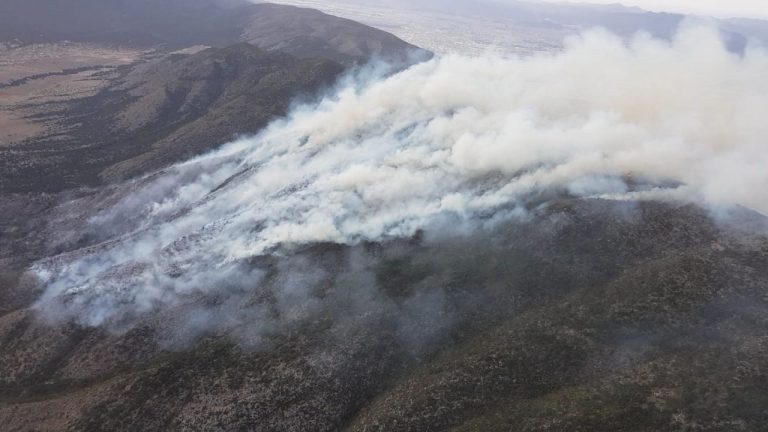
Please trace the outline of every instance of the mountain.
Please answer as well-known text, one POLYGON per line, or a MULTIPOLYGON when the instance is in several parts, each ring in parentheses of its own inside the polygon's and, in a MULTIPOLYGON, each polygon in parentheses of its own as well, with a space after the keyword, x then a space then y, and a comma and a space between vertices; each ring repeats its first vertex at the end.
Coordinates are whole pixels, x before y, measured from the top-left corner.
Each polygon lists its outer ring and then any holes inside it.
MULTIPOLYGON (((300 59, 281 50, 292 50, 294 38, 302 39, 300 30, 296 30, 270 52, 240 41, 241 30, 223 39, 215 33, 228 27, 216 21, 221 17, 255 19, 249 14, 264 10, 268 17, 250 25, 251 35, 259 35, 258 25, 272 26, 294 21, 292 13, 305 19, 306 10, 292 7, 205 1, 189 2, 76 2, 70 3, 31 1, 0 3, 3 38, 10 40, 10 47, 0 51, 0 78, 8 78, 0 87, 7 104, 0 103, 0 124, 10 132, 20 123, 21 138, 0 143, 0 200, 5 211, 0 219, 0 275, 2 310, 11 310, 29 303, 30 293, 16 290, 19 273, 32 261, 55 251, 48 249, 43 238, 33 239, 47 221, 38 217, 57 202, 68 199, 83 186, 96 187, 128 177, 140 175, 212 149, 242 134, 253 134, 284 113, 295 100, 313 100, 353 64, 380 52, 372 41, 382 38, 389 49, 399 50, 401 59, 413 48, 383 32, 323 14, 310 14, 310 21, 327 29, 320 37, 337 38, 354 37, 362 44, 372 44, 372 49, 345 52, 345 46, 325 47, 300 59), (147 33, 142 26, 176 22, 182 8, 217 31, 207 34, 204 28, 185 25, 181 32, 147 33), (128 35, 92 30, 105 22, 90 7, 116 20, 129 9, 141 23, 127 22, 128 35), (25 39, 26 29, 56 21, 61 33, 49 33, 43 39, 25 39), (104 43, 137 43, 132 33, 150 35, 143 48, 116 48, 104 43), (63 38, 93 41, 88 43, 65 42, 26 44, 63 38), (171 48, 192 43, 206 44, 175 52, 171 48), (58 18, 72 13, 88 23, 58 18), (207 15, 212 9, 217 11, 209 23, 207 15), (149 14, 148 8, 159 5, 163 7, 149 14), (185 30, 193 33, 195 39, 186 39, 185 30), (326 57, 347 61, 343 65, 326 57), (224 47, 205 48, 221 42, 224 47)), ((304 40, 319 37, 308 31, 304 40)))
POLYGON ((56 251, 48 249, 44 238, 34 239, 46 221, 38 217, 56 203, 78 195, 84 186, 99 187, 106 183, 152 171, 216 147, 242 134, 253 134, 278 117, 296 100, 313 100, 354 64, 387 52, 404 59, 415 48, 381 31, 324 14, 287 6, 253 5, 237 1, 89 1, 67 3, 36 0, 28 2, 11 1, 0 4, 0 39, 9 41, 0 48, 0 123, 11 138, 0 137, 0 200, 5 211, 0 219, 0 274, 2 310, 11 310, 29 303, 29 292, 17 292, 19 272, 32 261, 56 251), (321 35, 310 29, 303 36, 299 28, 283 38, 272 38, 269 52, 240 40, 246 26, 253 37, 290 22, 302 22, 325 28, 321 35), (125 32, 114 32, 113 21, 123 22, 129 12, 137 21, 124 21, 125 32), (302 45, 306 58, 298 58, 286 52, 302 45), (306 40, 317 40, 322 49, 307 51, 306 40), (28 36, 38 34, 36 28, 53 29, 40 38, 28 36), (348 46, 339 42, 351 38, 361 45, 348 46), (88 42, 62 42, 60 37, 88 42), (154 25, 164 30, 159 32, 146 30, 154 25), (232 33, 232 22, 242 26, 232 33), (327 58, 343 59, 343 64, 327 58))
MULTIPOLYGON (((696 152, 687 140, 711 142, 718 152, 698 174, 708 174, 703 192, 720 193, 761 178, 760 112, 766 87, 754 85, 765 62, 740 61, 723 50, 700 71, 702 98, 671 99, 691 88, 671 80, 689 77, 684 56, 661 42, 629 57, 613 38, 611 61, 578 52, 548 59, 447 59, 420 65, 380 81, 350 84, 315 108, 315 102, 360 63, 383 56, 401 67, 414 60, 412 46, 379 30, 307 9, 224 0, 116 0, 94 1, 8 0, 0 10, 0 127, 20 129, 0 145, 0 427, 8 431, 667 431, 764 431, 768 420, 768 216, 738 205, 718 206, 701 200, 694 188, 703 175, 689 176, 691 186, 665 174, 681 168, 674 151, 696 152), (713 116, 721 99, 730 112, 757 113, 756 119, 713 116), (643 60, 654 52, 673 62, 672 74, 656 73, 661 62, 643 60), (728 91, 712 84, 736 76, 744 79, 728 91), (623 79, 626 69, 639 70, 648 83, 623 79), (292 104, 305 101, 307 106, 291 113, 292 104)), ((647 15, 615 6, 572 21, 608 20, 621 29, 634 28, 647 15)), ((527 28, 555 25, 526 14, 527 28)))
MULTIPOLYGON (((766 232, 767 218, 742 209, 733 215, 733 226, 717 223, 701 208, 654 203, 642 204, 563 199, 541 209, 527 222, 511 222, 475 236, 432 240, 420 238, 351 247, 318 244, 293 252, 296 262, 321 262, 324 268, 344 271, 351 259, 369 261, 380 291, 370 301, 347 310, 345 281, 331 277, 317 297, 322 306, 317 315, 297 304, 294 313, 308 313, 307 321, 276 332, 251 349, 218 334, 187 340, 167 332, 175 326, 185 326, 185 303, 144 317, 141 324, 123 334, 73 325, 51 327, 35 319, 32 311, 22 309, 4 313, 0 320, 2 378, 0 416, 9 430, 321 430, 560 430, 668 430, 705 425, 701 430, 761 430, 767 419, 764 407, 767 301, 763 290, 768 282, 768 237, 753 232, 766 232), (431 308, 437 301, 443 313, 431 308)), ((89 193, 64 206, 86 209, 104 198, 89 193)), ((280 301, 267 291, 255 298, 245 295, 238 308, 257 301, 280 301)), ((194 302, 226 306, 214 295, 194 302)))
POLYGON ((141 174, 216 147, 241 134, 254 133, 285 112, 295 98, 309 100, 331 85, 345 69, 378 58, 405 66, 426 53, 385 32, 318 12, 289 6, 204 1, 104 1, 63 3, 38 0, 0 4, 0 40, 16 41, 7 54, 9 75, 14 78, 0 85, 16 101, 5 110, 0 105, 0 116, 23 133, 32 130, 25 142, 0 146, 0 192, 56 191, 141 174), (114 62, 127 54, 104 45, 132 46, 134 60, 114 62), (32 44, 69 39, 67 50, 58 45, 32 44), (101 50, 105 55, 77 63, 79 59, 101 50), (103 82, 89 91, 81 90, 84 82, 103 82), (19 63, 13 63, 18 51, 19 63))
MULTIPOLYGON (((158 169, 172 163, 203 152, 231 140, 240 134, 255 133, 275 118, 286 113, 291 102, 301 96, 309 98, 318 90, 331 86, 344 69, 340 64, 325 60, 301 60, 286 54, 264 51, 246 42, 224 48, 211 48, 185 58, 172 57, 151 65, 139 72, 133 71, 120 84, 132 98, 130 102, 113 106, 109 100, 104 111, 117 113, 113 118, 95 118, 96 124, 116 124, 116 131, 124 130, 126 135, 117 141, 134 140, 130 150, 140 155, 129 158, 118 157, 122 161, 106 169, 100 176, 106 180, 128 177, 158 169), (143 154, 135 137, 139 137, 150 149, 143 154)), ((113 157, 120 150, 108 149, 109 155, 113 157)))
POLYGON ((0 5, 0 41, 17 41, 23 44, 46 43, 65 40, 80 42, 92 42, 138 46, 163 46, 172 50, 197 45, 221 47, 247 41, 266 49, 276 49, 302 57, 310 56, 348 63, 363 62, 373 56, 404 58, 404 51, 417 49, 385 32, 351 21, 310 10, 281 5, 205 0, 67 0, 9 0, 0 5))
POLYGON ((304 8, 292 9, 285 6, 265 3, 252 6, 254 12, 244 30, 242 38, 250 43, 268 50, 279 50, 301 58, 312 57, 322 57, 345 63, 359 59, 380 58, 384 60, 408 61, 408 56, 412 55, 424 57, 426 53, 415 47, 407 45, 395 36, 360 24, 354 21, 338 18, 329 19, 328 15, 317 10, 304 8))
POLYGON ((174 55, 127 70, 123 78, 115 78, 112 85, 94 96, 69 102, 62 120, 71 132, 65 140, 55 136, 19 146, 0 149, 5 155, 1 161, 0 189, 7 192, 53 191, 85 184, 95 185, 104 180, 147 172, 213 148, 232 139, 238 134, 253 133, 265 126, 269 121, 285 113, 291 101, 300 96, 310 97, 321 89, 331 85, 344 69, 341 65, 325 60, 301 60, 286 54, 267 52, 248 44, 243 43, 225 48, 211 48, 189 56, 174 55))

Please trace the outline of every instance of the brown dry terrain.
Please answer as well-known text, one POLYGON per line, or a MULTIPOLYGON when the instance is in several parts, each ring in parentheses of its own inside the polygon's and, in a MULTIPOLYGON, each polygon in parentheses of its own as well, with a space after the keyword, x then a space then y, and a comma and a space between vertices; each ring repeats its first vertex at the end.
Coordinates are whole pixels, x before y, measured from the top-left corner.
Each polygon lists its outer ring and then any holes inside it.
POLYGON ((145 55, 140 62, 129 66, 69 75, 66 81, 57 76, 1 89, 11 94, 15 91, 28 97, 25 102, 13 105, 12 115, 27 114, 32 124, 45 128, 41 134, 18 145, 0 147, 0 192, 52 192, 84 185, 91 186, 148 172, 214 148, 231 140, 239 134, 255 133, 273 119, 284 114, 293 100, 300 97, 310 99, 332 84, 345 68, 341 64, 321 59, 301 59, 277 52, 267 52, 243 42, 226 48, 211 48, 192 54, 167 54, 145 55), (38 85, 42 96, 32 91, 38 85))
POLYGON ((136 49, 108 47, 94 44, 61 43, 22 46, 0 50, 0 146, 8 146, 44 136, 64 135, 69 131, 61 125, 64 116, 56 112, 71 102, 95 95, 107 87, 115 74, 108 73, 118 67, 134 63, 150 53, 136 49))
POLYGON ((141 51, 136 49, 115 47, 95 44, 66 42, 20 46, 13 48, 8 48, 0 51, 0 84, 7 84, 11 82, 42 75, 50 74, 83 67, 110 66, 115 66, 133 63, 140 58, 141 51))

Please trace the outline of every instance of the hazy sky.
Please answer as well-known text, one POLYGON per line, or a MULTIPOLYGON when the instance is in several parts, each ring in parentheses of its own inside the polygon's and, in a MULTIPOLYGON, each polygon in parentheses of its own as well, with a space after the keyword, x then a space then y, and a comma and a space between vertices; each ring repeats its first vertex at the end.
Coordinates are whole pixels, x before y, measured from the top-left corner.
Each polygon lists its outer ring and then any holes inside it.
MULTIPOLYGON (((692 13, 723 16, 752 16, 768 18, 768 0, 588 0, 586 2, 603 4, 620 3, 632 6, 638 6, 648 10, 692 13)), ((584 0, 544 0, 558 2, 566 1, 577 2, 585 2, 584 0)))

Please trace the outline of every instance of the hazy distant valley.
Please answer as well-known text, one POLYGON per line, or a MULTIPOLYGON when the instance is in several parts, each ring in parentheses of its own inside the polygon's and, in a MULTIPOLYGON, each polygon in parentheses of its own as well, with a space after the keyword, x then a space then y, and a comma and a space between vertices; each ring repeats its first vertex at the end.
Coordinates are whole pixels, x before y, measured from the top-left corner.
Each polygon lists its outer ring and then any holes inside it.
MULTIPOLYGON (((427 0, 386 3, 363 0, 339 0, 327 1, 305 0, 281 0, 276 3, 314 8, 339 16, 356 20, 392 33, 413 44, 440 53, 458 53, 472 55, 491 53, 527 55, 561 49, 565 38, 594 27, 601 27, 618 34, 629 36, 639 32, 645 32, 658 37, 670 37, 684 19, 707 20, 703 17, 688 17, 678 14, 648 12, 638 8, 625 7, 618 4, 604 6, 599 5, 513 1, 480 0, 468 3, 459 1, 436 2, 427 0)), ((744 19, 721 20, 720 25, 734 49, 742 48, 746 39, 754 39, 763 44, 768 43, 768 25, 765 21, 744 19)))

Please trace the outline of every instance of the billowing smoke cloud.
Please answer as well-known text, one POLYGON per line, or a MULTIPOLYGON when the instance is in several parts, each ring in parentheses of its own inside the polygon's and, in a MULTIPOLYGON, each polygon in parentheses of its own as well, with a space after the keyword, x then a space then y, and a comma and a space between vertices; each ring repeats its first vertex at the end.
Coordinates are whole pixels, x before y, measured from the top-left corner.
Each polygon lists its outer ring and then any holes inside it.
MULTIPOLYGON (((410 237, 420 231, 465 229, 525 215, 526 206, 549 193, 617 199, 658 199, 741 204, 768 213, 768 53, 751 48, 741 56, 728 53, 714 29, 684 28, 672 43, 638 37, 630 43, 597 30, 569 41, 565 52, 528 58, 445 56, 378 80, 348 80, 334 95, 314 106, 301 107, 257 136, 227 144, 219 150, 171 168, 132 185, 138 188, 117 204, 91 219, 89 231, 107 240, 92 248, 40 262, 33 269, 47 287, 37 307, 49 315, 92 325, 123 323, 159 307, 170 307, 197 295, 247 291, 269 282, 279 294, 272 301, 288 317, 296 304, 313 307, 306 287, 320 285, 331 276, 316 267, 296 264, 281 277, 268 279, 264 257, 288 256, 304 245, 331 243, 351 245, 410 237)), ((255 320, 270 312, 251 308, 255 320)))

